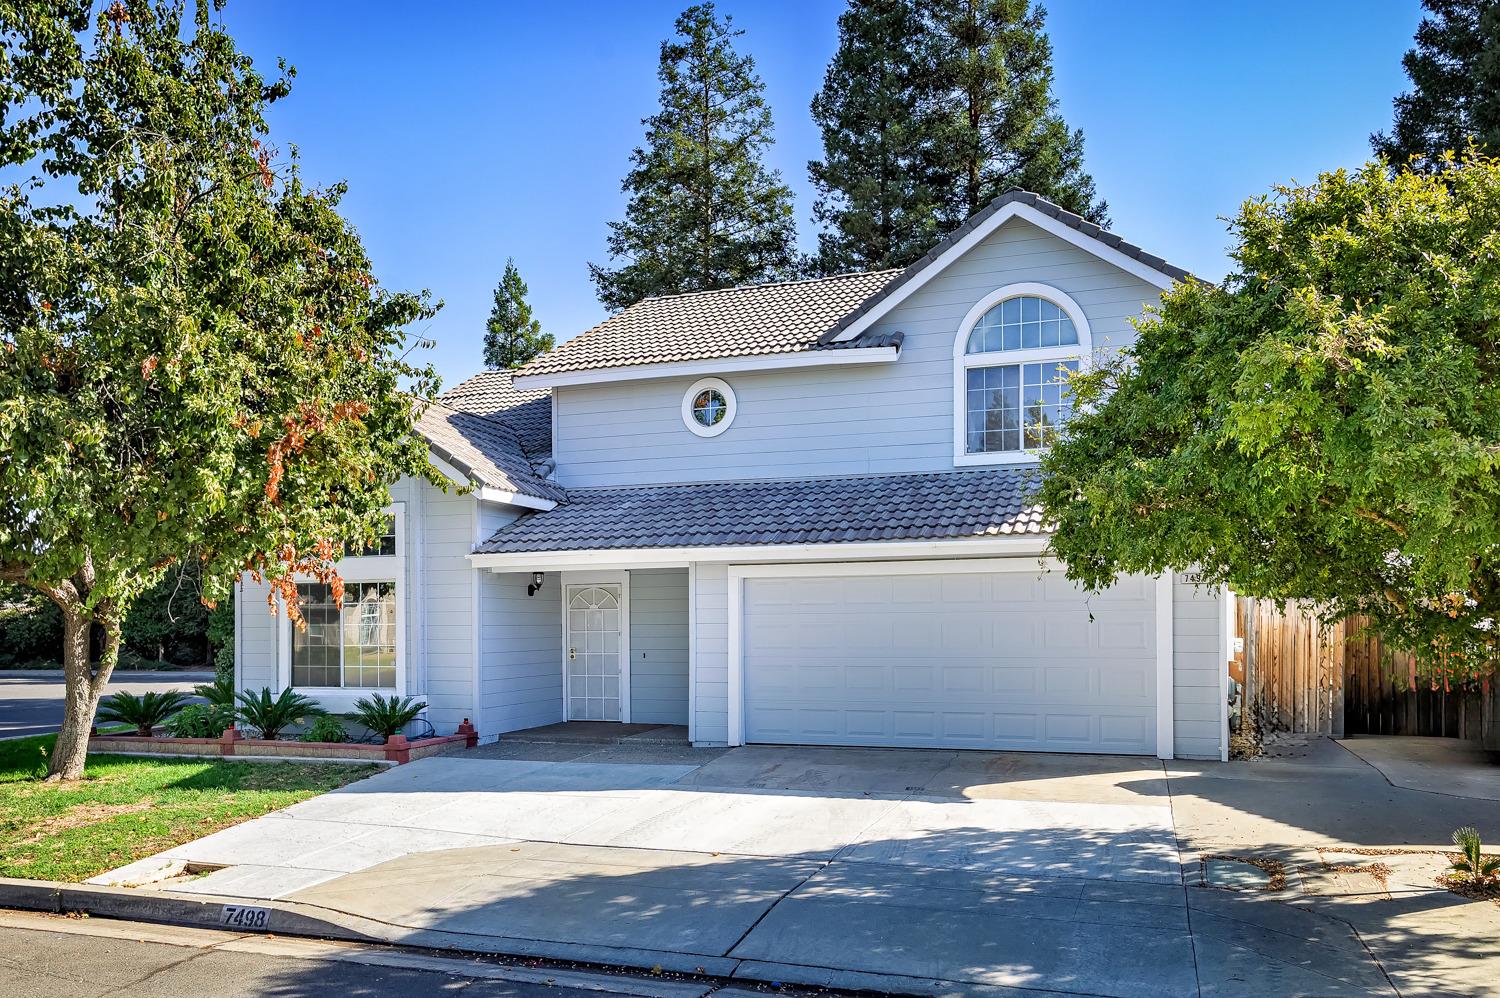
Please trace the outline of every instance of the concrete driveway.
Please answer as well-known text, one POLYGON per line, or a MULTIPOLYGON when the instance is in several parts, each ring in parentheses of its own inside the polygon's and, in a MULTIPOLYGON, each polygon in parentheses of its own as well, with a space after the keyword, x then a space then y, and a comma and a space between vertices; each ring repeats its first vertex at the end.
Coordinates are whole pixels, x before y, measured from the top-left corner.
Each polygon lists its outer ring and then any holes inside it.
MULTIPOLYGON (((1368 944, 1396 910, 1371 907, 1361 857, 1329 864, 1318 849, 1362 842, 1298 826, 1304 810, 1344 809, 1349 794, 1409 794, 1336 744, 1323 743, 1343 766, 1330 779, 1322 765, 1289 765, 1257 778, 1253 763, 1166 768, 1152 759, 884 750, 746 748, 729 751, 540 745, 486 747, 471 755, 423 760, 173 850, 165 856, 222 869, 165 888, 187 893, 281 899, 391 927, 394 941, 706 972, 751 978, 916 993, 1137 995, 1396 995, 1391 978, 1406 974, 1400 994, 1473 994, 1500 981, 1484 952, 1468 959, 1456 944, 1443 960, 1403 961, 1399 944, 1376 956, 1368 944), (1272 856, 1292 870, 1291 884, 1274 892, 1202 888, 1204 854, 1272 856), (1236 833, 1227 813, 1239 813, 1256 841, 1236 833)), ((1481 926, 1490 908, 1431 888, 1428 857, 1402 857, 1381 896, 1411 900, 1396 928, 1408 940, 1450 918, 1481 926)), ((1428 800, 1424 820, 1452 820, 1428 800)))

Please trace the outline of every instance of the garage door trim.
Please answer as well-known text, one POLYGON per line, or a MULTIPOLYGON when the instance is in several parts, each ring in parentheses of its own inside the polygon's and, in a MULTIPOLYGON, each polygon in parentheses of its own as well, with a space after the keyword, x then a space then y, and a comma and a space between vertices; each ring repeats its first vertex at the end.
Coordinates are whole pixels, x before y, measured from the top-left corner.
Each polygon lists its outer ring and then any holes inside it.
MULTIPOLYGON (((983 573, 1002 571, 1063 572, 1063 563, 1053 558, 1014 557, 900 561, 883 561, 728 566, 728 745, 745 745, 744 607, 744 579, 893 575, 983 573)), ((1155 578, 1157 756, 1162 759, 1173 758, 1173 576, 1169 573, 1155 578)))

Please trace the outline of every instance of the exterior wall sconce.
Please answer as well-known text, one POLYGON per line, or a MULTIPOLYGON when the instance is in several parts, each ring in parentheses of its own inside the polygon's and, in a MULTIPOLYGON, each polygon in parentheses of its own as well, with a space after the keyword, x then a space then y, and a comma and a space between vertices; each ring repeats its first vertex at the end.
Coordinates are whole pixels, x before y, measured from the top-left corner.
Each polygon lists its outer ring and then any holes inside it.
POLYGON ((534 572, 532 575, 532 582, 527 586, 528 597, 534 596, 536 592, 542 588, 546 575, 542 572, 534 572))

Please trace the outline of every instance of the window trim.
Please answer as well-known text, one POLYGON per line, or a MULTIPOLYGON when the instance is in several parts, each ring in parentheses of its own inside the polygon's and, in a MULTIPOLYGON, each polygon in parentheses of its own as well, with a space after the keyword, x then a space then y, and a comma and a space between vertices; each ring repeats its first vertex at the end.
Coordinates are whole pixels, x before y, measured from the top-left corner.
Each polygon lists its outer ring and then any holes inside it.
MULTIPOLYGON (((343 558, 337 564, 339 574, 345 582, 391 582, 396 588, 396 652, 394 688, 368 687, 326 687, 292 686, 292 626, 284 610, 278 615, 279 649, 277 675, 279 684, 273 695, 286 687, 312 697, 337 710, 351 710, 354 700, 376 693, 405 696, 407 692, 407 625, 412 603, 406 572, 407 520, 404 502, 394 502, 384 510, 395 519, 396 554, 392 555, 354 556, 343 558)), ((312 577, 297 576, 296 582, 317 582, 312 577)))
POLYGON ((731 386, 722 379, 711 377, 697 380, 690 385, 684 394, 681 405, 681 416, 684 424, 689 431, 702 438, 711 438, 720 435, 730 427, 737 415, 737 399, 731 386), (725 399, 728 408, 724 418, 718 423, 710 427, 702 426, 693 416, 693 401, 698 392, 711 388, 718 391, 725 399))
POLYGON ((1034 282, 1018 282, 1001 287, 981 298, 968 312, 959 326, 953 345, 953 460, 955 466, 1001 465, 1035 463, 1040 456, 1037 450, 972 453, 967 452, 967 374, 970 369, 1021 365, 1043 361, 1078 360, 1080 372, 1087 368, 1092 349, 1092 335, 1088 321, 1082 309, 1074 299, 1053 286, 1034 282), (1079 343, 1054 346, 971 354, 967 352, 968 340, 975 326, 990 310, 1004 301, 1015 297, 1033 297, 1050 301, 1065 313, 1072 322, 1077 333, 1079 343))

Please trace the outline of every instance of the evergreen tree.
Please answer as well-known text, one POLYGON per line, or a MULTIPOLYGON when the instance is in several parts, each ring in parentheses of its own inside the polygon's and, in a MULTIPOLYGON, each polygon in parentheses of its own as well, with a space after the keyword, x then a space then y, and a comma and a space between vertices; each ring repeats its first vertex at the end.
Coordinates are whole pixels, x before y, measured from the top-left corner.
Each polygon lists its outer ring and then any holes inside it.
POLYGON ((1058 112, 1052 89, 1052 49, 1044 30, 1045 9, 1026 0, 927 0, 930 21, 926 34, 931 63, 931 83, 935 87, 932 179, 943 198, 943 226, 950 231, 1006 190, 1017 187, 1032 191, 1098 224, 1108 225, 1107 205, 1097 199, 1094 182, 1084 168, 1082 131, 1070 130, 1058 112))
POLYGON ((1371 137, 1373 150, 1394 166, 1406 166, 1413 157, 1420 157, 1417 168, 1431 170, 1447 169, 1444 153, 1465 151, 1471 138, 1480 151, 1500 152, 1500 0, 1422 0, 1431 16, 1423 18, 1415 35, 1416 47, 1406 53, 1402 63, 1414 89, 1394 99, 1395 122, 1391 134, 1377 133, 1371 137))
POLYGON ((689 7, 675 22, 677 37, 662 42, 658 75, 661 85, 659 112, 643 121, 647 128, 645 146, 636 148, 622 187, 630 196, 624 220, 610 224, 608 248, 617 268, 589 265, 601 302, 614 311, 649 296, 726 287, 792 275, 796 268, 795 223, 790 189, 761 160, 772 141, 772 117, 751 57, 734 52, 733 40, 744 32, 732 28, 730 17, 719 18, 711 2, 689 7))
POLYGON ((915 0, 853 0, 839 19, 840 42, 811 111, 822 131, 824 159, 809 163, 810 177, 819 194, 813 217, 822 224, 816 268, 823 274, 907 266, 941 237, 934 190, 924 181, 927 129, 921 115, 927 80, 919 57, 922 17, 915 0))
POLYGON ((533 317, 531 308, 526 299, 528 288, 511 259, 507 259, 502 278, 494 293, 494 304, 486 326, 487 330, 484 341, 484 363, 488 369, 506 369, 519 367, 554 346, 554 337, 541 331, 540 322, 533 317))

